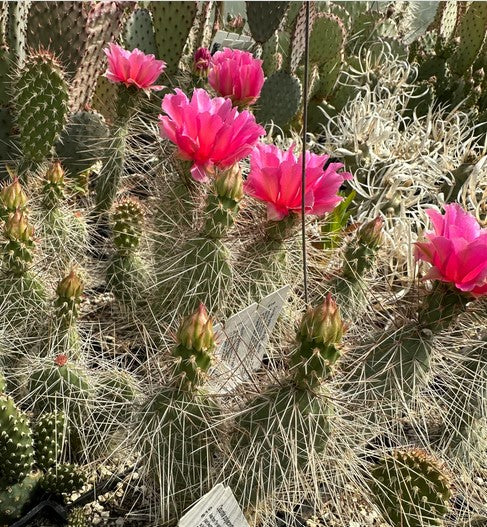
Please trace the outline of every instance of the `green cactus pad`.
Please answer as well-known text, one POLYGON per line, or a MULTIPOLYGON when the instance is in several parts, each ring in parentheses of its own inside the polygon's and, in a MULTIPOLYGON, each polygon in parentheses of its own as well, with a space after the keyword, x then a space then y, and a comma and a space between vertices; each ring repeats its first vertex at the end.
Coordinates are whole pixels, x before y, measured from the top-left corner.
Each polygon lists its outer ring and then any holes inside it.
POLYGON ((92 524, 87 515, 82 508, 76 508, 69 513, 67 527, 90 527, 92 524))
POLYGON ((41 161, 50 154, 51 149, 56 141, 64 126, 68 107, 68 88, 62 70, 54 57, 47 52, 38 52, 28 58, 15 83, 15 101, 17 112, 17 121, 20 131, 20 140, 23 153, 30 161, 41 161))
POLYGON ((451 496, 451 486, 448 475, 438 462, 426 453, 420 450, 399 450, 384 459, 371 471, 374 481, 372 488, 375 501, 385 518, 394 526, 423 527, 438 526, 442 525, 442 519, 449 509, 449 500, 451 496))
POLYGON ((135 9, 126 22, 123 32, 123 37, 124 47, 127 49, 132 50, 136 48, 147 54, 157 55, 157 50, 155 37, 151 14, 147 9, 135 9))
POLYGON ((6 382, 4 374, 0 369, 0 394, 1 394, 6 391, 5 390, 6 386, 6 382))
POLYGON ((62 63, 68 74, 74 74, 81 60, 83 50, 87 37, 86 26, 88 11, 83 1, 67 1, 47 2, 38 1, 31 2, 27 27, 27 45, 33 49, 49 49, 62 63))
POLYGON ((298 112, 301 103, 302 93, 302 85, 298 78, 282 71, 279 71, 267 78, 263 86, 255 114, 258 121, 262 123, 268 123, 273 122, 278 126, 286 126, 298 112))
POLYGON ((460 41, 455 52, 449 61, 450 68, 455 74, 463 75, 474 62, 486 38, 487 32, 487 2, 473 2, 468 8, 461 20, 459 28, 459 35, 460 41))
POLYGON ((13 400, 8 396, 4 395, 0 395, 0 457, 2 460, 2 464, 0 468, 0 484, 18 483, 26 477, 32 468, 34 458, 34 454, 32 434, 27 418, 16 406, 13 400))
POLYGON ((207 395, 165 388, 150 402, 141 415, 141 429, 142 450, 147 457, 146 470, 147 477, 154 487, 158 495, 171 504, 164 513, 172 519, 178 519, 182 510, 207 491, 209 471, 217 445, 217 431, 216 424, 220 416, 220 410, 213 400, 207 395))
POLYGON ((344 25, 340 19, 334 15, 326 13, 319 13, 315 18, 313 24, 309 42, 309 59, 311 63, 321 65, 326 62, 333 61, 340 61, 343 56, 346 34, 346 30, 344 25))
POLYGON ((197 3, 194 1, 181 1, 179 2, 150 2, 149 7, 152 12, 156 43, 158 54, 157 58, 165 61, 167 65, 166 72, 171 75, 177 72, 180 59, 182 58, 183 50, 187 41, 197 13, 197 3))
POLYGON ((29 1, 25 1, 23 2, 8 2, 8 18, 7 37, 10 53, 10 60, 21 68, 24 64, 26 49, 28 14, 31 2, 29 1))
POLYGON ((428 32, 437 29, 440 36, 446 40, 450 39, 453 35, 457 24, 459 11, 458 1, 454 0, 448 0, 446 1, 438 2, 437 10, 434 21, 432 23, 428 28, 428 32))
POLYGON ((117 85, 109 80, 104 76, 100 76, 97 80, 94 90, 92 101, 92 107, 103 116, 107 123, 111 124, 116 120, 117 114, 117 108, 118 92, 117 85))
POLYGON ((132 253, 121 254, 117 252, 112 257, 106 271, 106 278, 107 284, 117 299, 123 304, 128 306, 135 305, 141 300, 147 292, 147 287, 149 283, 149 270, 146 263, 138 254, 132 253))
POLYGON ((35 461, 37 466, 43 470, 47 470, 58 462, 62 454, 65 440, 65 432, 66 420, 63 412, 55 412, 41 415, 33 427, 33 432, 35 451, 35 461))
POLYGON ((21 516, 25 507, 29 504, 41 478, 41 472, 28 474, 20 483, 4 486, 0 485, 0 524, 9 524, 21 516))
POLYGON ((103 159, 105 151, 108 141, 109 131, 104 119, 100 114, 90 111, 80 111, 71 116, 61 135, 56 147, 57 155, 61 158, 63 165, 68 170, 68 175, 75 176, 89 169, 99 161, 103 159))
POLYGON ((291 485, 298 476, 298 471, 305 469, 312 460, 313 455, 323 453, 330 435, 330 418, 333 414, 333 405, 325 393, 313 393, 306 390, 297 389, 291 384, 280 386, 272 386, 251 402, 238 414, 231 439, 232 456, 238 468, 230 484, 242 506, 255 505, 265 496, 276 491, 283 485, 291 485))
POLYGON ((31 374, 29 380, 29 393, 36 407, 40 411, 51 411, 62 410, 71 417, 70 412, 71 409, 79 414, 84 411, 91 392, 91 386, 87 375, 78 367, 70 361, 66 361, 64 357, 59 356, 54 363, 53 359, 46 359, 46 365, 34 370, 31 374))
POLYGON ((262 44, 269 40, 278 28, 289 6, 290 2, 283 1, 279 2, 257 1, 246 1, 246 9, 247 19, 250 29, 251 34, 255 41, 262 44))
POLYGON ((77 465, 65 463, 67 464, 58 464, 55 466, 48 469, 45 473, 39 485, 47 492, 57 495, 68 495, 80 490, 87 482, 87 478, 83 470, 77 465))

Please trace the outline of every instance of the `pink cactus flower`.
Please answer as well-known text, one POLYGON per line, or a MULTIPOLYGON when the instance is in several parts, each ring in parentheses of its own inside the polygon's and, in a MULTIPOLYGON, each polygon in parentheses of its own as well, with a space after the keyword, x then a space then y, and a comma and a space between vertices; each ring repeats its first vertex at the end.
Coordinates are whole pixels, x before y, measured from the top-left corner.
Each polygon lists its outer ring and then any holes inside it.
MULTIPOLYGON (((273 145, 259 144, 254 150, 250 158, 250 172, 244 186, 246 193, 257 199, 267 203, 268 219, 277 221, 282 219, 291 213, 301 211, 301 202, 302 154, 297 159, 293 152, 294 144, 288 151, 283 151, 273 145)), ((336 194, 344 181, 353 177, 350 173, 338 171, 344 166, 340 163, 330 163, 325 170, 324 166, 330 157, 326 155, 317 155, 306 151, 305 213, 319 216, 331 211, 344 199, 336 194)))
POLYGON ((228 168, 248 155, 254 147, 260 136, 265 135, 265 130, 257 124, 253 115, 247 111, 240 112, 233 107, 230 100, 219 97, 213 98, 203 89, 195 89, 190 100, 180 89, 176 89, 174 94, 166 94, 162 102, 162 108, 166 115, 159 115, 159 123, 161 136, 168 139, 177 146, 179 155, 182 159, 194 161, 191 171, 192 176, 196 181, 206 182, 215 168, 228 168))
POLYGON ((231 99, 234 105, 241 107, 250 105, 255 103, 259 97, 264 81, 264 74, 262 66, 262 60, 253 58, 252 54, 244 51, 225 48, 213 55, 208 74, 208 82, 219 95, 231 99))
POLYGON ((416 243, 416 258, 430 263, 432 266, 425 278, 438 280, 452 283, 460 290, 478 296, 487 294, 487 229, 481 228, 475 217, 463 210, 459 204, 455 203, 444 206, 445 215, 431 209, 427 213, 433 225, 434 230, 425 234, 428 241, 416 243))
POLYGON ((199 47, 196 51, 194 55, 194 62, 193 66, 194 70, 198 73, 206 73, 210 65, 212 57, 209 49, 204 47, 199 47))
POLYGON ((123 83, 126 87, 134 86, 147 92, 151 90, 161 90, 165 87, 154 84, 165 68, 166 64, 163 60, 156 60, 153 54, 146 55, 142 51, 135 49, 131 52, 114 43, 110 43, 105 51, 108 59, 108 68, 105 75, 111 81, 115 83, 123 83))

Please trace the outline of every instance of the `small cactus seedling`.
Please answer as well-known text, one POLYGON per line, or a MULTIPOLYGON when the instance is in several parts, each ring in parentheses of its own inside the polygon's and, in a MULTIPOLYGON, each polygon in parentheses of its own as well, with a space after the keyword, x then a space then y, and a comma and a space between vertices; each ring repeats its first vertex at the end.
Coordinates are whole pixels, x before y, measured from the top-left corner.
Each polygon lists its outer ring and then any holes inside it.
POLYGON ((65 463, 67 464, 58 464, 48 469, 41 480, 40 485, 46 492, 57 495, 68 495, 78 491, 86 484, 87 480, 85 473, 78 465, 65 463))
POLYGON ((377 505, 386 519, 394 526, 423 527, 441 526, 443 518, 449 509, 449 500, 451 496, 451 485, 450 478, 443 467, 433 458, 424 451, 415 450, 397 450, 382 460, 373 468, 372 473, 374 480, 372 488, 374 497, 377 505))

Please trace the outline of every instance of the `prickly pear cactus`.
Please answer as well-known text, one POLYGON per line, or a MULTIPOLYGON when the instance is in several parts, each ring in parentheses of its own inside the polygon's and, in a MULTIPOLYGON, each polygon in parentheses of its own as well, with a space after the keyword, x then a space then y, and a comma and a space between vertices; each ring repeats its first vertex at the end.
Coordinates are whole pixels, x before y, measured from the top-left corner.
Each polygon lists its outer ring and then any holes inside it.
POLYGON ((171 371, 172 384, 161 389, 154 398, 146 403, 141 415, 141 447, 146 457, 146 477, 161 498, 163 503, 169 503, 159 513, 164 521, 177 518, 181 511, 195 499, 206 491, 212 463, 216 448, 217 425, 220 415, 220 410, 216 402, 201 386, 212 362, 212 352, 215 345, 212 323, 204 306, 200 306, 197 312, 183 321, 178 332, 177 344, 173 352, 171 371))
POLYGON ((32 468, 34 459, 34 453, 32 433, 27 418, 16 406, 14 402, 9 396, 2 394, 0 398, 0 454, 3 460, 0 470, 0 485, 18 483, 27 477, 32 468))
POLYGON ((81 490, 87 481, 85 473, 78 465, 70 464, 58 464, 48 469, 41 480, 40 485, 45 491, 56 495, 68 495, 74 492, 81 490))
POLYGON ((66 420, 63 412, 52 412, 54 413, 42 414, 37 420, 33 428, 33 434, 35 449, 35 461, 37 466, 44 471, 55 465, 59 460, 63 452, 65 436, 66 436, 66 420))
POLYGON ((64 126, 68 108, 68 87, 64 78, 64 74, 58 61, 48 51, 40 51, 29 56, 15 83, 15 101, 18 126, 20 130, 20 140, 23 154, 27 159, 39 162, 49 155, 51 150, 64 126))
POLYGON ((133 12, 127 21, 123 33, 123 40, 126 49, 132 50, 136 48, 147 54, 157 55, 157 49, 154 31, 151 14, 149 10, 142 8, 140 8, 133 11, 133 12))
POLYGON ((264 123, 274 122, 277 126, 284 127, 289 124, 299 110, 302 97, 302 86, 300 80, 295 76, 282 71, 278 71, 266 79, 263 86, 256 111, 256 117, 259 122, 264 123))
POLYGON ((32 472, 19 482, 14 484, 0 485, 0 523, 8 525, 21 516, 25 508, 31 500, 39 483, 41 476, 41 472, 32 472))
POLYGON ((279 26, 289 6, 290 2, 277 2, 253 1, 251 2, 246 2, 246 9, 247 19, 250 29, 251 34, 255 41, 262 44, 269 40, 279 26))
POLYGON ((438 526, 449 509, 449 500, 451 496, 451 487, 450 478, 443 467, 433 458, 425 452, 420 450, 397 450, 379 462, 372 470, 374 481, 372 489, 375 501, 386 519, 393 525, 415 527, 438 526))
POLYGON ((149 2, 149 8, 152 13, 158 57, 163 58, 167 64, 166 74, 171 75, 176 73, 178 69, 178 64, 182 57, 184 48, 197 14, 197 3, 194 1, 183 1, 179 2, 149 2))

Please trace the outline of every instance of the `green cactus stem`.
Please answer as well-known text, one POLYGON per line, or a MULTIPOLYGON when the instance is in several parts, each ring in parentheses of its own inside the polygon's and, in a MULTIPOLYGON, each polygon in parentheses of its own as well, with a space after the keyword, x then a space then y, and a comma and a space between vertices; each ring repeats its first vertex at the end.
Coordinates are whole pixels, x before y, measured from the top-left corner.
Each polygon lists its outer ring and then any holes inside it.
POLYGON ((160 513, 165 521, 177 519, 185 507, 207 490, 211 467, 217 444, 217 426, 220 416, 220 410, 215 401, 202 387, 212 361, 212 354, 215 344, 212 323, 203 305, 194 314, 182 322, 177 337, 177 344, 172 354, 171 369, 172 384, 161 389, 153 399, 147 402, 141 415, 140 433, 143 451, 146 455, 147 462, 145 470, 148 479, 165 505, 160 513))
POLYGON ((230 263, 230 255, 223 239, 235 221, 239 208, 239 204, 243 196, 243 183, 240 168, 237 164, 227 170, 218 172, 215 176, 212 190, 209 194, 204 216, 205 222, 200 232, 193 238, 188 240, 182 247, 171 265, 165 271, 161 281, 163 285, 159 297, 166 299, 175 299, 171 306, 181 313, 194 310, 201 302, 205 303, 213 313, 223 309, 225 299, 232 280, 232 269, 230 263), (179 291, 181 295, 174 295, 175 288, 179 291))
POLYGON ((450 478, 445 469, 433 458, 425 452, 418 449, 412 450, 398 450, 387 456, 373 468, 372 473, 374 479, 372 490, 375 502, 388 522, 395 526, 407 526, 411 527, 440 526, 443 518, 449 510, 449 501, 452 495, 450 478))
POLYGON ((143 299, 149 279, 148 267, 138 252, 143 231, 144 221, 143 211, 140 203, 132 199, 127 199, 116 205, 112 217, 113 242, 115 246, 115 252, 112 257, 106 271, 107 283, 119 301, 124 305, 133 306, 143 299))
POLYGON ((51 150, 64 126, 68 108, 68 88, 61 68, 57 61, 49 52, 40 51, 29 56, 24 67, 21 71, 15 85, 15 101, 17 112, 17 121, 20 131, 20 139, 23 153, 28 161, 40 162, 50 154, 51 150))
POLYGON ((323 453, 330 435, 330 418, 335 411, 328 392, 322 382, 331 376, 332 369, 340 355, 340 345, 344 329, 338 308, 330 295, 323 305, 307 311, 302 320, 297 336, 298 346, 290 355, 290 368, 286 378, 269 386, 258 396, 249 402, 237 416, 231 435, 232 458, 234 462, 230 483, 242 506, 256 506, 284 486, 292 484, 308 467, 313 465, 313 458, 323 453))
POLYGON ((18 209, 14 213, 9 216, 4 226, 4 235, 7 240, 3 247, 3 264, 6 271, 17 276, 24 275, 28 270, 33 260, 33 251, 34 245, 33 232, 33 228, 29 223, 25 213, 18 209))
POLYGON ((82 508, 76 508, 69 513, 68 520, 68 527, 90 527, 91 523, 87 515, 82 508))

